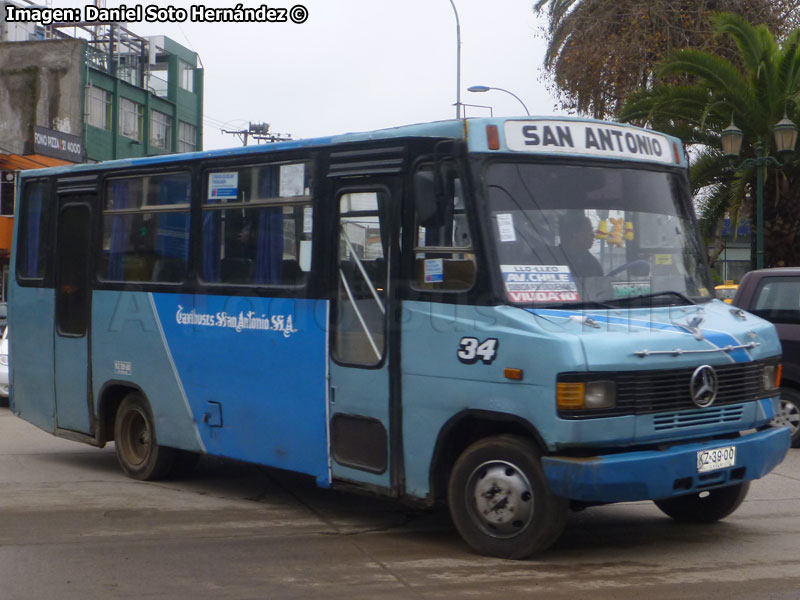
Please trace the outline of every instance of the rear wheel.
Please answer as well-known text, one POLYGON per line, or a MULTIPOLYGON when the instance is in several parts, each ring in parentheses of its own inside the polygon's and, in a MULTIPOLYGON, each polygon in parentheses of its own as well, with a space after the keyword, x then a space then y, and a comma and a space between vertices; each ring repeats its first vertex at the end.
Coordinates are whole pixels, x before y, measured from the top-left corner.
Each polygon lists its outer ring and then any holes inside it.
POLYGON ((791 434, 791 445, 795 448, 800 447, 800 393, 793 389, 782 388, 780 392, 780 407, 778 415, 770 423, 775 426, 789 426, 791 434))
POLYGON ((720 520, 731 514, 741 505, 749 490, 749 481, 735 485, 713 489, 686 495, 654 501, 657 507, 669 516, 676 520, 686 522, 708 523, 720 520))
POLYGON ((466 542, 478 553, 497 557, 519 559, 544 550, 556 540, 563 530, 568 506, 567 501, 554 495, 547 484, 536 447, 524 438, 508 435, 501 435, 480 440, 467 448, 457 460, 450 475, 448 490, 448 502, 451 516, 457 529, 466 542))
POLYGON ((176 454, 175 449, 158 445, 154 420, 149 404, 142 394, 133 391, 123 399, 117 411, 115 422, 115 445, 118 461, 123 470, 129 477, 140 480, 153 480, 162 478, 168 474, 174 463, 176 454))

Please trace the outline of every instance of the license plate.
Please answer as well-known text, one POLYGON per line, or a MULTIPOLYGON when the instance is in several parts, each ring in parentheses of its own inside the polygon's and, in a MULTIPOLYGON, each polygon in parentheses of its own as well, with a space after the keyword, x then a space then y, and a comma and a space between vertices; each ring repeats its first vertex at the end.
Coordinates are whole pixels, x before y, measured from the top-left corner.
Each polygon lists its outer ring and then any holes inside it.
POLYGON ((697 469, 698 473, 703 473, 733 466, 735 465, 736 446, 728 446, 707 450, 697 452, 697 469))

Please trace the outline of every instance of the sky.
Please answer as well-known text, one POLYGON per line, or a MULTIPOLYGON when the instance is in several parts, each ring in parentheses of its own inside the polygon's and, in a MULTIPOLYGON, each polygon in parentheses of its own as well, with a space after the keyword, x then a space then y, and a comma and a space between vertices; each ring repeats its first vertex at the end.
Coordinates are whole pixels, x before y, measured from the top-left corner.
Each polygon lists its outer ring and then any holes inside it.
MULTIPOLYGON (((289 134, 296 139, 454 118, 457 87, 456 16, 449 0, 277 0, 270 2, 243 0, 244 7, 262 6, 290 9, 300 2, 308 10, 305 23, 201 23, 188 19, 182 23, 128 22, 128 29, 141 36, 165 35, 198 53, 204 69, 204 149, 241 146, 239 137, 220 133, 220 129, 243 129, 250 122, 268 122, 273 133, 289 134)), ((543 18, 533 14, 533 0, 454 0, 460 21, 461 39, 461 103, 490 106, 495 117, 525 114, 522 105, 511 95, 498 91, 467 93, 468 86, 481 85, 504 88, 519 96, 532 114, 551 115, 557 112, 554 99, 545 91, 541 66, 546 42, 542 31, 543 18)), ((155 0, 145 3, 106 0, 106 8, 153 4, 187 9, 200 0, 155 0)), ((94 0, 52 0, 50 7, 82 7, 94 0)), ((466 106, 466 116, 490 116, 489 108, 466 106)), ((234 7, 237 2, 205 2, 206 7, 234 7)))

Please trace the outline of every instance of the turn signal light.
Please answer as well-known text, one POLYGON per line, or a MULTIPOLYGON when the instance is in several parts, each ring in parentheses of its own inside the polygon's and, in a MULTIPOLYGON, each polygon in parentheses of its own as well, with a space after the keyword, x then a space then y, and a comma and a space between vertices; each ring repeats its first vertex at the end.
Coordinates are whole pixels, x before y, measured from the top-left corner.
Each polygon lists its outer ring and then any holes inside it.
POLYGON ((675 162, 675 164, 680 164, 681 162, 681 157, 679 149, 677 143, 673 142, 672 147, 673 145, 673 150, 675 162))
POLYGON ((586 383, 557 383, 557 408, 563 410, 571 410, 584 408, 585 402, 585 395, 586 383))
POLYGON ((488 147, 491 150, 500 150, 500 144, 498 127, 495 125, 486 125, 486 131, 488 147))
POLYGON ((772 365, 768 365, 764 367, 762 378, 763 380, 763 388, 766 390, 773 390, 779 388, 782 374, 782 364, 774 364, 772 365))
POLYGON ((557 383, 557 409, 562 410, 577 410, 584 409, 588 410, 612 408, 616 404, 616 385, 614 381, 599 380, 586 382, 563 382, 557 383))

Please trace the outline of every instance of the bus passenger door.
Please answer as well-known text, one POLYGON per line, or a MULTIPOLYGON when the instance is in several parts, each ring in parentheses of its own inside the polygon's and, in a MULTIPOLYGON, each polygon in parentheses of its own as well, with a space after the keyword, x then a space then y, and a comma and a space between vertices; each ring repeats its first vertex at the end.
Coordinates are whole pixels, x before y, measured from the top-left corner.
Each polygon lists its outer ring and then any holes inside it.
POLYGON ((393 332, 388 326, 393 307, 389 287, 393 240, 397 234, 394 224, 398 219, 392 215, 398 204, 392 178, 382 178, 373 184, 339 188, 334 196, 338 211, 333 288, 335 292, 330 311, 330 386, 329 397, 331 468, 334 479, 354 481, 390 491, 392 485, 390 382, 390 363, 398 340, 393 339, 393 332))
POLYGON ((57 428, 87 434, 91 433, 91 402, 89 392, 89 331, 91 315, 90 265, 91 261, 91 217, 90 196, 74 195, 60 195, 59 200, 56 247, 55 300, 54 366, 57 428))

